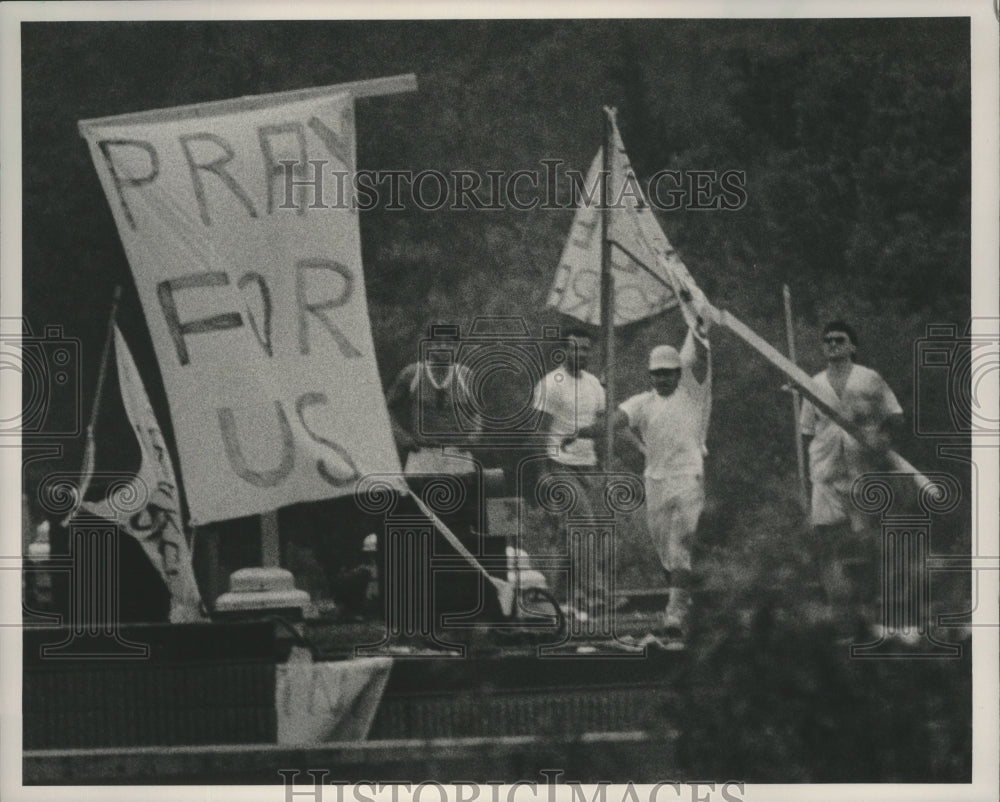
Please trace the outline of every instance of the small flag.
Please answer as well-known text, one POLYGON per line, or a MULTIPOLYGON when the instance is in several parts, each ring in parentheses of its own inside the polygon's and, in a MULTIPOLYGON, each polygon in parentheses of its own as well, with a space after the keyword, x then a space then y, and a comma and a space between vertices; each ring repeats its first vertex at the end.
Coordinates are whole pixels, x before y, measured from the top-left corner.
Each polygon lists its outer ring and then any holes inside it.
POLYGON ((170 456, 133 358, 120 331, 115 326, 114 335, 117 367, 123 403, 139 443, 142 461, 136 478, 128 485, 114 489, 109 497, 95 503, 85 502, 82 506, 89 512, 117 523, 129 534, 137 539, 167 585, 171 596, 170 621, 174 623, 202 620, 201 599, 191 564, 191 556, 181 523, 176 480, 170 456))
MULTIPOLYGON (((703 306, 704 298, 657 221, 632 167, 611 110, 605 109, 611 119, 613 149, 607 195, 610 209, 608 238, 611 243, 611 261, 615 292, 614 326, 623 325, 646 318, 680 305, 690 327, 696 328, 697 309, 703 306)), ((580 202, 561 257, 547 305, 589 324, 599 325, 601 321, 601 235, 600 180, 604 153, 602 148, 593 160, 584 187, 576 187, 580 202)))

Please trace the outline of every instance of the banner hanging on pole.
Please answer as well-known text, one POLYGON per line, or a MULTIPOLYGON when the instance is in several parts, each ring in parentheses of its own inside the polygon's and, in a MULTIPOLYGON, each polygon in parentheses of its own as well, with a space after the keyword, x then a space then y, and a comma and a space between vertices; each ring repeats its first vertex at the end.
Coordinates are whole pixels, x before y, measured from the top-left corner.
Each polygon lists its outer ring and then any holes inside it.
POLYGON ((95 503, 84 502, 83 507, 89 512, 119 524, 123 530, 137 539, 166 584, 171 596, 170 620, 174 623, 201 620, 201 598, 193 572, 190 551, 182 528, 177 484, 171 458, 134 360, 120 331, 114 326, 114 340, 117 369, 123 405, 140 447, 141 464, 135 480, 125 486, 112 489, 111 497, 95 503))
MULTIPOLYGON (((655 217, 632 167, 611 110, 607 110, 611 126, 612 155, 608 175, 609 233, 615 301, 614 325, 620 326, 658 314, 679 305, 678 291, 688 288, 694 296, 701 295, 686 268, 667 238, 655 217)), ((585 185, 576 189, 580 201, 546 305, 586 323, 599 326, 601 319, 601 234, 600 184, 602 177, 603 147, 595 157, 588 172, 585 185)))
POLYGON ((350 176, 355 164, 353 96, 346 92, 307 97, 294 93, 214 105, 204 109, 180 108, 80 123, 132 268, 167 393, 192 520, 201 523, 247 516, 294 503, 350 494, 365 473, 399 470, 373 347, 350 176))

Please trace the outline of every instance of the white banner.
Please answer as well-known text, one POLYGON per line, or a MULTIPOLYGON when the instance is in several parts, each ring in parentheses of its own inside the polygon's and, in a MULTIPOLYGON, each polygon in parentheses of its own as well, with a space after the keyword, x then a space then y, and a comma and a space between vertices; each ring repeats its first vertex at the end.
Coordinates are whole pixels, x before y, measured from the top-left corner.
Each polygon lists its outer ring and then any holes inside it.
POLYGON ((200 595, 193 572, 190 553, 182 527, 176 479, 169 453, 134 360, 120 331, 114 327, 117 370, 124 408, 137 438, 141 454, 141 463, 136 480, 128 486, 115 489, 111 498, 93 504, 85 502, 82 507, 95 514, 118 523, 124 530, 137 539, 167 585, 171 596, 170 621, 176 623, 202 619, 200 595))
POLYGON ((169 402, 192 521, 202 523, 251 515, 297 502, 351 494, 360 475, 399 470, 373 348, 360 252, 358 218, 351 193, 355 148, 352 96, 339 93, 309 100, 249 99, 195 114, 183 108, 88 122, 81 126, 111 207, 138 287, 169 402), (288 172, 282 162, 295 163, 295 172, 288 172))
MULTIPOLYGON (((670 244, 651 210, 630 163, 617 127, 612 116, 613 153, 608 181, 609 235, 615 292, 614 325, 624 325, 662 312, 679 304, 675 289, 682 287, 698 292, 686 268, 670 244)), ((547 304, 561 312, 593 325, 601 324, 601 242, 600 177, 604 155, 601 148, 592 163, 581 193, 581 200, 562 254, 547 304)))

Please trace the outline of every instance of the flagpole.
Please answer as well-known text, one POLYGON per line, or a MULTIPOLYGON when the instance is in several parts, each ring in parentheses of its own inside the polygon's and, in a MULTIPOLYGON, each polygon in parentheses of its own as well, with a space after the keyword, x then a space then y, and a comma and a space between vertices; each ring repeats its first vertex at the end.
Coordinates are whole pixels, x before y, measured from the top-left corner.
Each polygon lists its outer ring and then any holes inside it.
POLYGON ((260 513, 261 557, 261 566, 266 567, 280 567, 280 535, 278 515, 277 509, 260 513))
POLYGON ((94 432, 101 402, 116 320, 121 294, 121 285, 116 285, 113 294, 113 299, 108 321, 96 385, 91 414, 86 430, 85 450, 81 470, 80 484, 76 501, 73 508, 63 521, 64 526, 75 516, 83 502, 91 480, 96 461, 94 432))
MULTIPOLYGON (((800 493, 800 503, 804 511, 808 511, 809 505, 806 483, 802 436, 799 426, 800 410, 800 393, 793 388, 791 393, 792 403, 794 440, 800 493)), ((797 364, 795 339, 790 290, 787 284, 784 284, 783 291, 786 331, 789 358, 791 362, 797 364)))
POLYGON ((608 186, 611 172, 613 139, 612 132, 612 116, 616 111, 612 108, 604 107, 602 166, 600 188, 601 224, 601 317, 605 356, 604 369, 606 404, 604 443, 604 467, 609 470, 612 463, 614 440, 615 381, 614 338, 614 322, 615 296, 611 260, 609 192, 608 186))

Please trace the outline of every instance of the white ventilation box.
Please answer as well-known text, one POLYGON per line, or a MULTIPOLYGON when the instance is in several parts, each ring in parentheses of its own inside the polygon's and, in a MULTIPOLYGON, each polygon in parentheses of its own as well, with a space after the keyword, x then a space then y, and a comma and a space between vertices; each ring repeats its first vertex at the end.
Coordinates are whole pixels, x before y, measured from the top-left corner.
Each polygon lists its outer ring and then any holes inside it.
POLYGON ((230 577, 230 590, 217 598, 214 611, 219 614, 236 613, 297 613, 300 617, 311 600, 307 592, 295 588, 293 575, 289 570, 275 567, 253 567, 236 570, 230 577))

